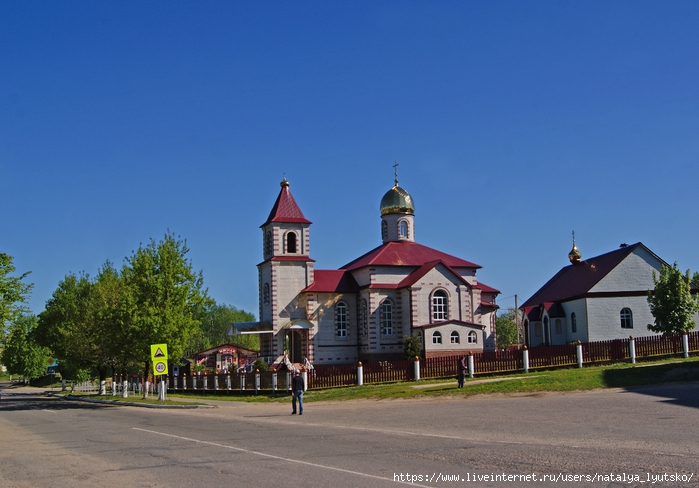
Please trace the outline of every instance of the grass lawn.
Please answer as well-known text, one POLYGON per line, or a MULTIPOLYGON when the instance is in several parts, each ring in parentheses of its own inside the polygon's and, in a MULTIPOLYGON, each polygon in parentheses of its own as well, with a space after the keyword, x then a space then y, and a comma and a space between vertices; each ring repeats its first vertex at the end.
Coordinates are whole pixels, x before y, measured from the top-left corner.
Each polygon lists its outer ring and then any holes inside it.
MULTIPOLYGON (((361 399, 401 399, 423 397, 456 396, 501 393, 508 394, 542 392, 559 392, 619 387, 631 387, 681 381, 699 381, 699 357, 685 359, 674 359, 650 363, 642 363, 636 364, 620 363, 612 365, 530 372, 526 374, 519 372, 515 374, 467 379, 463 389, 456 389, 456 379, 426 380, 418 382, 410 382, 337 388, 307 391, 304 395, 304 402, 323 401, 337 401, 361 399), (485 382, 480 381, 495 379, 499 381, 485 382)), ((191 395, 169 394, 168 398, 185 398, 202 400, 223 400, 257 402, 288 402, 290 396, 280 393, 276 395, 263 394, 257 395, 191 395)))
MULTIPOLYGON (((123 402, 143 404, 161 405, 161 400, 158 400, 157 395, 149 395, 148 399, 143 399, 141 395, 132 395, 126 398, 124 398, 119 395, 99 395, 95 393, 89 393, 75 392, 71 394, 69 390, 52 393, 55 395, 76 397, 79 398, 87 398, 97 400, 101 400, 120 403, 123 402)), ((204 405, 204 402, 181 401, 177 399, 166 399, 164 405, 178 406, 204 405)))

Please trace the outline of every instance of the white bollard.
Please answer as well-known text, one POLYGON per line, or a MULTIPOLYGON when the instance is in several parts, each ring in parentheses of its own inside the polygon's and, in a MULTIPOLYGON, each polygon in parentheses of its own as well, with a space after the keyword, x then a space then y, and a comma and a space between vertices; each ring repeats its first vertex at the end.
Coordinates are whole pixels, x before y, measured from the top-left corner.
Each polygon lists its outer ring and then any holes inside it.
POLYGON ((100 386, 99 395, 105 395, 107 394, 106 389, 106 380, 100 380, 100 386))
POLYGON ((414 373, 415 381, 419 381, 420 379, 420 361, 418 356, 415 356, 414 367, 414 373))
POLYGON ((577 360, 578 367, 581 368, 583 367, 583 354, 582 345, 580 341, 578 341, 576 346, 577 360))
POLYGON ((291 391, 291 379, 292 375, 291 371, 287 371, 286 376, 287 393, 291 391))
POLYGON ((216 392, 219 388, 219 381, 218 374, 215 374, 214 377, 214 389, 216 392))
POLYGON ((633 336, 629 336, 629 352, 632 365, 636 363, 636 357, 635 340, 633 336))
POLYGON ((473 378, 474 374, 474 358, 471 352, 467 357, 468 361, 468 368, 469 378, 473 378))
POLYGON ((363 366, 361 362, 358 362, 357 371, 357 383, 358 387, 363 385, 363 366))
POLYGON ((239 374, 240 380, 240 390, 243 391, 245 390, 245 373, 241 373, 239 374))
POLYGON ((304 393, 307 389, 308 385, 308 375, 306 370, 303 370, 301 375, 304 381, 304 393))
POLYGON ((529 352, 527 346, 523 346, 523 367, 524 373, 528 373, 529 369, 529 352))
POLYGON ((277 373, 275 370, 272 374, 272 389, 273 393, 276 393, 278 384, 277 381, 277 373))
POLYGON ((231 372, 227 373, 226 384, 227 391, 229 391, 230 393, 231 387, 231 378, 230 373, 231 372))
POLYGON ((260 375, 259 370, 256 370, 255 377, 255 392, 256 394, 259 392, 260 388, 260 375))
POLYGON ((124 398, 128 398, 128 380, 126 376, 125 376, 122 382, 122 397, 124 398))
POLYGON ((685 332, 682 337, 683 347, 683 357, 688 359, 689 355, 689 351, 688 334, 685 332))
POLYGON ((206 390, 208 387, 208 374, 205 373, 203 376, 204 376, 203 381, 203 390, 206 390))

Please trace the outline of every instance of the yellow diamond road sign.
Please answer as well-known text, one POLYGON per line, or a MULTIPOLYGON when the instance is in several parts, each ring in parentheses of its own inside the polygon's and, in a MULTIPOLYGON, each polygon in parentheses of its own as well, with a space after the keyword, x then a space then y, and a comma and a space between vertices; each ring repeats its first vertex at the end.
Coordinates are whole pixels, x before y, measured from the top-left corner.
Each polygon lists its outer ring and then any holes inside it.
POLYGON ((154 371, 154 375, 159 375, 168 374, 168 363, 167 344, 152 344, 151 347, 151 355, 153 366, 154 371))

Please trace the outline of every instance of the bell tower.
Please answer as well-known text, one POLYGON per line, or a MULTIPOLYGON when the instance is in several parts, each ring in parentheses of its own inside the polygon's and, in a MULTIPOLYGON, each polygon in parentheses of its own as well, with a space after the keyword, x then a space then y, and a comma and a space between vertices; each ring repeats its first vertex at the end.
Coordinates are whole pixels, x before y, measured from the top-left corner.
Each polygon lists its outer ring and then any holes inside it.
POLYGON ((299 293, 313 282, 314 260, 310 258, 310 226, 312 222, 305 218, 289 189, 290 183, 284 178, 280 184, 281 189, 274 205, 265 223, 261 225, 263 244, 263 261, 258 265, 259 287, 259 321, 272 323, 272 334, 261 334, 261 354, 275 358, 284 353, 285 343, 282 329, 293 320, 306 318, 306 305, 299 302, 299 293))

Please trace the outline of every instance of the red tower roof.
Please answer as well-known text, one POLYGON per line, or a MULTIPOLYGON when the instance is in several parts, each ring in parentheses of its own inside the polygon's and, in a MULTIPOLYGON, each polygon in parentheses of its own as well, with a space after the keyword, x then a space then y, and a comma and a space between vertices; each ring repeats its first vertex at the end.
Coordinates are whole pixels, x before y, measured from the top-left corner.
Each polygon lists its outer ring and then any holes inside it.
POLYGON ((313 223, 306 219, 296 202, 289 189, 289 182, 285 179, 280 184, 281 188, 280 192, 267 220, 261 227, 273 222, 295 223, 310 224, 313 223))

